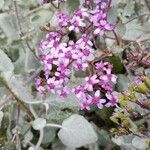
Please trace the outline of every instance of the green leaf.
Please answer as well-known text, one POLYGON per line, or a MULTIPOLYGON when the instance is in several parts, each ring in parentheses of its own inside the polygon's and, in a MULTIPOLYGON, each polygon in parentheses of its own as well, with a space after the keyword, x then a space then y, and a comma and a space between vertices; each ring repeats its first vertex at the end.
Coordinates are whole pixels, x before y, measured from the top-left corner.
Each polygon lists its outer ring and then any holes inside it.
POLYGON ((114 55, 110 57, 109 56, 108 61, 113 64, 113 73, 118 74, 123 74, 125 71, 125 69, 122 63, 120 58, 118 57, 120 56, 116 56, 114 55))

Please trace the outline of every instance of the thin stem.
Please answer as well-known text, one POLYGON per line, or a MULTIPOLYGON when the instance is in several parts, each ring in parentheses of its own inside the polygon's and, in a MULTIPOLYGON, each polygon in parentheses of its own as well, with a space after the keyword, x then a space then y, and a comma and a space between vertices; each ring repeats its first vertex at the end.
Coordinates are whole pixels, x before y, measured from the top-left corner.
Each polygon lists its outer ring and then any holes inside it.
MULTIPOLYGON (((21 37, 24 36, 24 32, 20 21, 18 10, 17 4, 16 0, 12 0, 14 5, 16 18, 19 29, 20 35, 21 37)), ((27 40, 26 38, 25 41, 25 42, 30 51, 31 51, 37 60, 38 60, 40 59, 36 56, 35 51, 33 48, 32 49, 28 41, 27 40)))
POLYGON ((142 17, 149 15, 150 15, 150 14, 142 14, 142 15, 135 17, 123 24, 127 24, 134 20, 139 18, 142 17))
POLYGON ((21 150, 21 144, 19 134, 18 128, 19 126, 19 120, 20 112, 20 108, 21 107, 17 106, 17 113, 16 117, 17 115, 16 122, 16 148, 17 150, 21 150))
POLYGON ((37 113, 35 111, 32 106, 33 105, 29 105, 30 110, 32 113, 35 119, 39 118, 38 117, 37 113))
POLYGON ((36 56, 35 52, 35 49, 32 48, 26 38, 25 42, 28 48, 33 54, 36 59, 38 60, 40 59, 36 56))
POLYGON ((112 8, 111 7, 112 0, 109 0, 108 5, 108 9, 112 8))
POLYGON ((114 35, 116 40, 117 45, 120 45, 120 41, 118 36, 116 32, 113 30, 114 35))
POLYGON ((35 147, 36 150, 39 150, 39 148, 42 142, 44 135, 44 129, 41 129, 40 132, 40 136, 38 142, 35 147))
POLYGON ((14 5, 15 11, 17 22, 20 32, 21 35, 24 35, 23 31, 20 20, 18 10, 17 4, 16 0, 12 0, 14 5))
POLYGON ((49 127, 62 128, 64 128, 62 125, 49 123, 45 126, 49 127))
POLYGON ((52 6, 56 9, 59 9, 59 5, 58 7, 51 1, 52 6))
POLYGON ((31 104, 40 104, 44 102, 42 101, 23 101, 24 103, 31 104))

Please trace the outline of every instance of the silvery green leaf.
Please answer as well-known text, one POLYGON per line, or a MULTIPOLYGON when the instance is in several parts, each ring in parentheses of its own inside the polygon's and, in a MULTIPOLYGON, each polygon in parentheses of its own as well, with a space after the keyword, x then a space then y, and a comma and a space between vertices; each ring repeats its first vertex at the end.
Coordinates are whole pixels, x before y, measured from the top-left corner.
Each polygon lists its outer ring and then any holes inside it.
POLYGON ((52 128, 46 127, 44 129, 44 137, 42 141, 42 144, 47 144, 53 141, 56 135, 56 130, 52 128))
MULTIPOLYGON (((105 41, 107 45, 107 47, 112 48, 114 45, 115 47, 115 40, 107 38, 105 41)), ((114 52, 116 51, 114 50, 113 48, 114 52)))
POLYGON ((66 106, 62 106, 60 105, 64 103, 59 104, 61 103, 54 104, 56 103, 52 104, 51 103, 50 108, 46 116, 46 119, 50 122, 58 122, 56 123, 60 124, 64 121, 62 120, 69 118, 72 114, 77 113, 78 113, 79 109, 79 107, 72 107, 71 105, 71 107, 67 105, 66 106))
POLYGON ((91 150, 99 150, 99 145, 96 141, 96 143, 88 145, 88 149, 91 150))
POLYGON ((56 27, 57 26, 57 22, 58 20, 56 14, 57 13, 53 13, 53 14, 50 20, 48 22, 52 25, 50 26, 56 27))
POLYGON ((19 35, 18 30, 17 21, 14 14, 2 13, 0 15, 0 27, 8 38, 8 39, 10 43, 15 40, 18 40, 20 38, 19 35))
POLYGON ((39 0, 25 0, 27 1, 21 0, 17 0, 18 4, 24 6, 28 8, 37 7, 38 5, 39 3, 40 5, 39 0))
POLYGON ((24 82, 23 81, 20 77, 12 76, 8 78, 7 79, 4 75, 5 81, 6 79, 7 84, 13 93, 21 100, 26 103, 34 102, 34 99, 31 93, 28 88, 24 86, 24 82))
POLYGON ((49 10, 45 9, 42 9, 38 11, 32 15, 31 15, 30 19, 31 25, 33 25, 35 29, 39 28, 39 27, 48 22, 51 20, 53 14, 54 13, 49 10))
POLYGON ((71 0, 67 0, 67 3, 66 1, 62 7, 62 11, 67 13, 70 14, 76 9, 78 9, 76 8, 80 5, 79 0, 73 0, 75 1, 71 0))
POLYGON ((115 6, 117 5, 121 2, 123 1, 121 0, 112 0, 112 5, 115 6))
POLYGON ((132 141, 133 146, 137 149, 142 150, 146 150, 148 146, 148 139, 144 138, 142 138, 135 136, 132 141))
POLYGON ((116 136, 112 138, 112 141, 118 145, 120 146, 124 144, 124 140, 123 136, 116 136))
POLYGON ((77 102, 77 98, 71 93, 65 98, 61 98, 61 97, 54 94, 48 94, 50 95, 46 98, 45 102, 49 103, 50 105, 54 105, 60 108, 62 108, 69 107, 67 108, 75 107, 79 107, 77 102))
POLYGON ((149 33, 150 33, 150 22, 145 22, 142 27, 143 27, 143 31, 144 30, 146 34, 149 33))
POLYGON ((121 37, 123 37, 126 32, 126 28, 125 24, 124 24, 120 21, 116 26, 115 30, 117 34, 121 37))
POLYGON ((111 140, 109 135, 108 132, 102 129, 98 131, 98 141, 100 145, 105 147, 106 146, 111 143, 111 140))
POLYGON ((65 147, 59 139, 55 139, 52 143, 52 147, 51 145, 52 149, 53 150, 65 150, 66 147, 65 147))
POLYGON ((123 35, 123 39, 134 40, 135 40, 139 37, 144 33, 144 31, 141 25, 136 22, 132 22, 134 21, 131 22, 126 24, 126 32, 124 36, 123 35))
POLYGON ((35 130, 39 130, 44 128, 46 125, 46 119, 42 118, 38 118, 34 120, 32 124, 32 126, 35 130))
POLYGON ((13 64, 10 59, 4 52, 5 51, 0 50, 0 72, 13 72, 14 68, 13 64))
POLYGON ((15 66, 14 70, 15 74, 18 74, 26 72, 25 71, 25 60, 26 56, 25 58, 26 55, 23 49, 24 48, 20 48, 19 52, 19 56, 20 56, 18 60, 14 62, 14 66, 15 66))
POLYGON ((127 2, 123 12, 123 16, 131 16, 134 12, 135 2, 130 0, 127 0, 127 2))
POLYGON ((24 136, 24 138, 23 142, 26 144, 27 144, 31 141, 33 137, 33 133, 29 130, 24 136))
POLYGON ((118 77, 117 80, 117 84, 116 85, 117 89, 119 92, 126 91, 128 88, 130 81, 128 77, 122 74, 120 74, 116 77, 118 77))
POLYGON ((25 67, 25 71, 28 72, 34 71, 38 69, 39 67, 39 65, 37 61, 38 61, 35 57, 31 51, 32 50, 26 49, 26 55, 25 59, 26 59, 25 67))
POLYGON ((67 119, 63 121, 62 126, 64 127, 58 132, 58 136, 64 145, 75 148, 83 146, 89 144, 94 143, 96 142, 98 138, 92 126, 84 117, 77 114, 75 114, 73 115, 67 119))
POLYGON ((115 24, 117 21, 118 12, 117 11, 117 7, 114 6, 109 10, 108 15, 108 21, 113 24, 115 24))
POLYGON ((121 146, 121 150, 138 150, 131 144, 133 143, 126 143, 121 146))
POLYGON ((0 10, 2 10, 4 6, 4 0, 1 0, 0 6, 0 10))

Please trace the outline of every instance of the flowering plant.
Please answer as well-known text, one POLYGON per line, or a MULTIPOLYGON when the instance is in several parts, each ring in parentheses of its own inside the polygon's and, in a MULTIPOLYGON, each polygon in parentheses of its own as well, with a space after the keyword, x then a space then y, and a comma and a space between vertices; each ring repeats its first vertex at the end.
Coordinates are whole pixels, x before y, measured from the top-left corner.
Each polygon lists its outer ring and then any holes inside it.
POLYGON ((35 150, 48 150, 46 149, 58 150, 87 149, 92 150, 107 149, 111 150, 116 149, 133 150, 138 149, 145 150, 149 149, 150 138, 150 124, 149 120, 150 114, 150 47, 149 40, 150 5, 148 0, 141 1, 137 0, 132 1, 128 0, 121 1, 117 0, 47 0, 18 1, 1 0, 0 7, 0 149, 35 150))

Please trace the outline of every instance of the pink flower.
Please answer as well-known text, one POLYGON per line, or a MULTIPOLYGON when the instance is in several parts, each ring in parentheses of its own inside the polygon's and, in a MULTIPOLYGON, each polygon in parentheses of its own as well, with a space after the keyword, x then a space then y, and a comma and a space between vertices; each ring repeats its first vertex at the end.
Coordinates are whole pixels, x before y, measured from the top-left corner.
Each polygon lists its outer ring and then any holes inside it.
POLYGON ((102 2, 100 6, 102 8, 100 9, 105 9, 107 7, 107 3, 106 2, 102 2))
POLYGON ((99 27, 95 29, 94 34, 97 34, 95 35, 100 34, 98 35, 103 36, 106 30, 107 31, 112 31, 114 29, 113 25, 111 25, 102 20, 101 22, 100 20, 99 27))
POLYGON ((60 27, 64 27, 68 26, 69 22, 69 16, 61 12, 58 12, 57 14, 58 20, 58 24, 60 27))
POLYGON ((88 91, 93 91, 93 86, 98 83, 99 83, 99 79, 97 79, 97 75, 93 75, 92 77, 86 77, 85 80, 87 82, 85 86, 88 91))
POLYGON ((89 104, 85 101, 86 102, 79 103, 81 111, 82 110, 86 110, 84 109, 89 110, 90 110, 90 108, 89 104))
POLYGON ((97 105, 98 108, 102 109, 103 108, 103 104, 107 101, 105 99, 101 99, 100 96, 100 92, 101 91, 97 90, 94 95, 95 96, 91 98, 91 104, 93 104, 97 105))
POLYGON ((79 45, 79 48, 83 49, 88 46, 92 47, 93 45, 93 44, 89 39, 89 38, 87 34, 83 34, 81 37, 81 38, 75 43, 79 45))
POLYGON ((44 96, 46 94, 46 90, 44 86, 42 86, 42 78, 38 77, 36 78, 35 79, 35 84, 37 91, 42 95, 40 96, 44 96))
POLYGON ((72 89, 72 91, 76 96, 77 98, 82 99, 84 96, 85 98, 85 87, 82 85, 80 85, 72 89))
POLYGON ((86 8, 79 8, 81 9, 77 9, 74 13, 75 16, 84 17, 88 17, 89 16, 88 9, 86 8))
POLYGON ((116 83, 117 78, 118 77, 112 74, 109 74, 105 75, 99 76, 101 77, 99 78, 105 82, 108 82, 113 81, 111 82, 116 83))
POLYGON ((69 28, 70 31, 74 31, 78 33, 79 31, 79 27, 84 27, 87 25, 83 22, 83 18, 82 20, 79 16, 74 16, 71 20, 71 22, 70 20, 71 26, 69 28))
POLYGON ((65 70, 61 70, 61 72, 57 71, 55 72, 55 76, 59 78, 59 79, 63 79, 62 80, 67 82, 69 79, 68 79, 71 72, 69 69, 63 69, 65 70))
POLYGON ((57 92, 59 95, 60 96, 64 98, 67 97, 70 92, 68 87, 63 87, 63 89, 57 91, 57 92))
POLYGON ((105 94, 107 98, 109 101, 106 105, 106 107, 108 107, 112 106, 112 107, 116 105, 118 102, 118 93, 117 92, 113 92, 111 93, 107 93, 105 94))
POLYGON ((77 71, 85 71, 87 69, 88 65, 88 64, 81 61, 82 60, 77 60, 76 63, 73 64, 74 69, 77 71))
POLYGON ((56 89, 60 88, 62 85, 61 86, 62 82, 63 81, 56 80, 54 76, 53 78, 49 78, 47 81, 48 89, 53 93, 55 93, 56 89))

